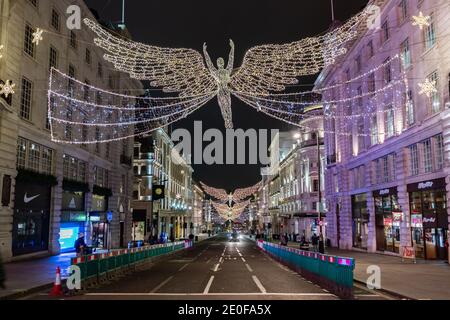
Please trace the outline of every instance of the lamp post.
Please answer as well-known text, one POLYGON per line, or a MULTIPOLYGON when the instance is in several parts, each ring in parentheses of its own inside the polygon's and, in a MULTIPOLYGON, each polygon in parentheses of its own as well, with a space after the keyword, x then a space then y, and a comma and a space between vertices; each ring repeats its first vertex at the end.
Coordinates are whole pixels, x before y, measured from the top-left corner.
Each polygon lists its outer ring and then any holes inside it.
POLYGON ((319 199, 318 207, 318 211, 319 233, 319 253, 323 254, 325 253, 324 244, 323 234, 322 221, 322 202, 321 181, 321 162, 320 141, 320 131, 318 130, 316 134, 317 143, 318 175, 318 201, 319 199))

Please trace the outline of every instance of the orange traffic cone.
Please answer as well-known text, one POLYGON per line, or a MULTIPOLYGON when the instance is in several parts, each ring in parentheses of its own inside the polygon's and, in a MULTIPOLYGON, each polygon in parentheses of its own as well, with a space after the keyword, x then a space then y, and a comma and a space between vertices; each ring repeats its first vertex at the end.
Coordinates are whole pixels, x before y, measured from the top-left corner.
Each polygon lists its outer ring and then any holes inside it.
POLYGON ((62 289, 61 278, 61 271, 59 265, 56 270, 56 277, 54 285, 50 293, 51 296, 59 296, 63 295, 62 289))

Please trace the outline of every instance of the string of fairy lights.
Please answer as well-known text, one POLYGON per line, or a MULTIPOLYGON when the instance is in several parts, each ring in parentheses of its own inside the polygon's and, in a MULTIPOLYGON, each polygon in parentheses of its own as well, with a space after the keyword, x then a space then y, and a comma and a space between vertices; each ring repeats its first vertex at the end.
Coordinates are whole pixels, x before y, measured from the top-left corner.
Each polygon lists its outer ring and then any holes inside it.
MULTIPOLYGON (((382 114, 403 110, 409 102, 404 100, 409 88, 405 72, 392 72, 403 76, 385 83, 381 88, 363 93, 354 84, 360 80, 364 81, 377 71, 401 58, 397 55, 373 69, 343 83, 312 91, 291 94, 274 92, 284 91, 288 85, 297 84, 299 76, 315 74, 325 67, 334 63, 338 57, 346 53, 345 45, 358 36, 358 30, 370 13, 369 6, 341 26, 321 36, 307 38, 290 44, 257 46, 247 51, 242 66, 235 72, 226 74, 218 63, 217 74, 212 72, 210 64, 205 65, 202 55, 194 49, 174 49, 157 47, 126 40, 115 36, 90 19, 84 19, 85 24, 97 35, 93 43, 107 52, 104 56, 116 69, 128 73, 133 79, 150 80, 153 87, 160 87, 165 92, 179 93, 177 98, 146 98, 121 95, 87 85, 55 69, 50 74, 48 96, 49 100, 48 115, 53 140, 60 143, 79 144, 106 143, 145 134, 179 120, 194 112, 218 95, 227 129, 232 126, 231 111, 224 112, 223 106, 231 102, 228 97, 232 94, 259 111, 279 120, 312 131, 318 128, 308 127, 303 120, 315 120, 322 115, 312 112, 308 114, 308 108, 318 104, 323 105, 323 117, 350 120, 350 124, 369 117, 369 113, 382 114), (364 112, 353 112, 354 106, 363 99, 368 100, 368 109, 364 112), (351 114, 336 114, 332 112, 339 105, 347 106, 351 114), (326 98, 333 95, 335 89, 346 92, 346 99, 326 98), (101 103, 106 99, 108 104, 101 103)), ((437 92, 436 81, 427 78, 419 84, 419 94, 429 98, 437 92)), ((431 25, 431 18, 420 11, 418 16, 412 16, 412 25, 422 29, 431 25)), ((7 98, 15 93, 15 84, 9 79, 0 84, 0 94, 7 98)), ((38 28, 32 33, 32 43, 37 46, 43 41, 46 30, 38 28)), ((349 136, 348 127, 341 131, 318 129, 326 133, 349 136)), ((0 44, 0 59, 2 59, 4 46, 0 44)), ((230 57, 232 69, 233 50, 230 57)))

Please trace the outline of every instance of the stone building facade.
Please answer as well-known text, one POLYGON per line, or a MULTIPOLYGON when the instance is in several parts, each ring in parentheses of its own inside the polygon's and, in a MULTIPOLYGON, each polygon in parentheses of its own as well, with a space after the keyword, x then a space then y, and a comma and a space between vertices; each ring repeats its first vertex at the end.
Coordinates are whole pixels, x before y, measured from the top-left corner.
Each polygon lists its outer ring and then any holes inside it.
MULTIPOLYGON (((93 44, 94 35, 86 29, 70 30, 66 27, 66 11, 69 6, 75 4, 81 8, 82 17, 95 18, 83 1, 49 0, 0 0, 0 43, 3 47, 0 63, 0 82, 11 80, 15 86, 13 95, 0 97, 0 185, 2 196, 0 211, 0 251, 5 260, 11 260, 38 255, 56 254, 62 251, 73 249, 73 241, 79 232, 84 232, 89 245, 102 248, 112 248, 124 245, 129 239, 131 224, 130 204, 132 179, 131 162, 133 143, 127 140, 116 143, 91 145, 80 147, 51 142, 47 116, 48 102, 47 96, 50 68, 54 67, 79 80, 108 91, 140 94, 141 83, 115 71, 103 58, 103 52, 93 44), (44 29, 43 40, 37 45, 32 43, 32 35, 38 28, 44 29)), ((114 29, 124 36, 128 36, 126 30, 114 29)))
POLYGON ((429 259, 448 259, 448 253, 444 246, 448 238, 450 149, 449 110, 450 39, 446 36, 450 21, 450 3, 445 0, 403 0, 399 1, 387 1, 381 8, 381 24, 379 29, 369 30, 355 41, 341 60, 324 70, 317 81, 316 90, 324 90, 323 99, 326 111, 325 120, 325 138, 327 162, 326 185, 328 235, 333 245, 342 248, 398 255, 413 247, 417 257, 429 259), (412 16, 419 16, 420 12, 429 17, 429 25, 422 28, 412 25, 412 16), (389 85, 397 80, 402 74, 407 78, 406 84, 395 90, 385 90, 389 85), (435 84, 436 92, 421 93, 421 87, 427 79, 435 84))

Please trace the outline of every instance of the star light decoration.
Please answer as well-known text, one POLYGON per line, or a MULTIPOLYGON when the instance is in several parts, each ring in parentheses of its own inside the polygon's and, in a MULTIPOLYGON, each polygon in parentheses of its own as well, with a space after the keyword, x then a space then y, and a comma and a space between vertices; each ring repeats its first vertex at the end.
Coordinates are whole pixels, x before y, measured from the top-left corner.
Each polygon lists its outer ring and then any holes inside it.
POLYGON ((207 185, 202 182, 200 182, 203 189, 207 194, 216 199, 224 203, 228 203, 230 207, 233 202, 237 203, 251 196, 260 188, 261 184, 260 182, 252 186, 245 188, 241 188, 237 189, 233 192, 229 193, 225 190, 212 187, 207 185))
POLYGON ((426 95, 429 99, 435 93, 439 92, 438 91, 436 87, 437 84, 436 81, 431 81, 431 80, 427 78, 424 83, 419 83, 418 85, 420 88, 419 94, 422 95, 426 95))
POLYGON ((412 24, 414 26, 419 26, 420 30, 424 30, 423 29, 425 26, 427 27, 430 26, 430 22, 431 18, 430 16, 423 16, 425 15, 421 12, 419 12, 419 16, 412 16, 413 21, 412 24))
POLYGON ((8 96, 14 94, 15 92, 14 90, 15 84, 13 84, 11 80, 5 80, 7 81, 3 84, 0 84, 0 95, 4 95, 6 99, 8 96))
POLYGON ((39 45, 39 42, 43 40, 43 36, 42 35, 44 31, 43 29, 37 28, 37 30, 31 35, 33 36, 32 43, 38 45, 39 45))
POLYGON ((234 57, 234 43, 230 40, 231 49, 227 66, 223 58, 217 59, 217 68, 211 61, 205 44, 203 48, 203 56, 196 50, 183 48, 175 49, 158 47, 130 41, 113 35, 92 20, 85 18, 84 23, 98 36, 94 40, 95 44, 106 51, 104 59, 112 63, 116 69, 127 73, 133 78, 141 80, 149 80, 152 86, 162 88, 166 92, 177 92, 180 97, 206 95, 215 92, 225 123, 225 127, 229 129, 233 128, 231 105, 231 93, 240 98, 237 94, 244 93, 254 96, 268 96, 273 92, 285 91, 286 86, 299 83, 297 77, 315 74, 325 67, 334 63, 338 57, 348 52, 344 45, 356 38, 359 29, 371 12, 367 8, 343 25, 321 36, 307 38, 287 44, 270 44, 253 47, 245 54, 242 66, 233 73, 234 57))

